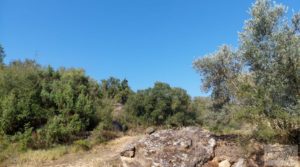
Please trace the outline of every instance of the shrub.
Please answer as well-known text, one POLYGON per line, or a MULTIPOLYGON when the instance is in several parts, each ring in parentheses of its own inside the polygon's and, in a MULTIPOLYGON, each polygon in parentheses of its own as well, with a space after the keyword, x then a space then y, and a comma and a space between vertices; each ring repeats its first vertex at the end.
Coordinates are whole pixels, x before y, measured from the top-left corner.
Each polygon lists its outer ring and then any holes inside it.
POLYGON ((82 150, 86 151, 90 149, 92 145, 91 144, 88 140, 78 140, 74 142, 74 146, 78 149, 76 150, 82 150))
POLYGON ((23 144, 24 149, 28 142, 31 148, 48 147, 54 144, 65 143, 69 143, 73 141, 75 137, 83 131, 90 130, 97 126, 99 120, 95 120, 97 107, 101 96, 98 83, 86 76, 83 70, 79 69, 63 69, 55 70, 50 67, 44 69, 33 61, 27 60, 23 62, 19 61, 15 61, 0 69, 0 131, 23 144), (32 142, 28 140, 33 140, 32 142))
POLYGON ((266 142, 270 142, 274 141, 275 138, 277 134, 275 130, 269 125, 268 125, 265 123, 260 123, 258 126, 257 130, 253 132, 254 138, 255 138, 260 141, 266 142))
POLYGON ((178 88, 171 88, 168 84, 157 82, 153 88, 138 91, 135 95, 130 96, 126 105, 125 109, 128 116, 127 119, 131 119, 131 121, 135 121, 140 124, 149 125, 163 125, 167 124, 167 122, 171 123, 175 125, 182 125, 190 121, 184 120, 181 117, 182 116, 188 119, 187 115, 189 115, 188 110, 190 102, 190 98, 187 94, 185 90, 178 88), (175 116, 172 118, 170 117, 175 116))

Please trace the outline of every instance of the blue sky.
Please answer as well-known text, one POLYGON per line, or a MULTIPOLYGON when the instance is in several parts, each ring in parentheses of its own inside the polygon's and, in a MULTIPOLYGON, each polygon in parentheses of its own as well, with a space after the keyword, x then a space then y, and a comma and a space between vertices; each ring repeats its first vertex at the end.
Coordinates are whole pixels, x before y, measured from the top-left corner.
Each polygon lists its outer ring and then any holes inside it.
MULTIPOLYGON (((250 17, 247 12, 254 0, 208 0, 204 1, 198 0, 0 0, 0 42, 4 47, 7 54, 6 62, 18 59, 34 59, 42 65, 51 65, 57 68, 62 66, 67 67, 79 67, 85 69, 87 74, 98 81, 112 76, 128 79, 131 86, 134 90, 147 88, 157 81, 166 82, 173 86, 185 88, 191 96, 207 95, 200 91, 200 79, 198 75, 192 68, 192 61, 196 58, 214 51, 222 44, 230 44, 238 47, 238 32, 242 30, 244 20, 250 17)), ((289 10, 300 11, 300 0, 280 0, 276 1, 289 6, 289 10)))

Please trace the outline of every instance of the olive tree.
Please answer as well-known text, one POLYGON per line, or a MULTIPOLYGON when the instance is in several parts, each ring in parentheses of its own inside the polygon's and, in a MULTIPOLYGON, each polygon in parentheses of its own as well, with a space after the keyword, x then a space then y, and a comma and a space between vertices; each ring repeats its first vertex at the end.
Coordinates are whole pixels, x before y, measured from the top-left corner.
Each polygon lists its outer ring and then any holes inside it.
POLYGON ((288 108, 296 105, 300 94, 300 28, 299 30, 300 22, 300 14, 295 14, 290 22, 286 20, 289 20, 285 17, 286 9, 284 6, 275 4, 268 0, 257 0, 250 11, 251 15, 251 19, 247 20, 243 31, 240 35, 240 39, 241 45, 240 50, 244 60, 250 72, 254 73, 254 81, 263 98, 267 100, 265 108, 266 113, 270 114, 274 105, 278 105, 279 107, 288 108))
POLYGON ((211 91, 211 95, 213 100, 213 105, 215 109, 220 109, 224 105, 228 103, 234 99, 234 92, 238 86, 235 84, 235 80, 241 72, 241 65, 240 60, 236 52, 232 51, 229 46, 221 46, 217 52, 200 58, 194 61, 193 65, 196 71, 199 72, 202 78, 202 87, 205 92, 211 91))

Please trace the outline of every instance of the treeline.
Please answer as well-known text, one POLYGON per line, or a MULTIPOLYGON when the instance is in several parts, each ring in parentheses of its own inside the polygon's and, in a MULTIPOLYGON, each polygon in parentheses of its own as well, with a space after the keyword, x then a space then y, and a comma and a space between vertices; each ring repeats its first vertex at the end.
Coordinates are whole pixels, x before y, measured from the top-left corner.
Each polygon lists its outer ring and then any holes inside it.
POLYGON ((278 5, 269 0, 257 0, 250 10, 251 18, 245 22, 244 30, 239 34, 239 46, 236 50, 226 45, 222 46, 219 50, 195 61, 193 66, 201 75, 203 79, 203 89, 212 92, 211 96, 213 101, 213 110, 223 116, 219 117, 216 129, 221 129, 221 126, 233 126, 240 125, 247 122, 252 124, 255 128, 254 136, 265 141, 271 141, 280 138, 288 142, 300 143, 300 132, 299 128, 300 122, 300 13, 295 13, 290 20, 287 16, 287 8, 281 5, 278 5))
MULTIPOLYGON (((82 69, 69 69, 61 68, 56 70, 50 66, 44 67, 31 60, 15 61, 8 64, 1 63, 0 75, 0 146, 3 150, 3 143, 19 143, 21 148, 25 149, 30 148, 34 149, 43 148, 48 148, 58 144, 70 144, 77 140, 86 138, 92 133, 98 134, 98 138, 103 141, 110 138, 108 131, 113 131, 116 125, 122 127, 119 129, 124 131, 129 128, 141 126, 178 126, 191 124, 195 123, 195 114, 188 110, 192 99, 183 89, 170 87, 168 84, 158 82, 151 88, 134 93, 130 88, 126 79, 120 80, 112 77, 98 82, 88 77, 82 69), (118 116, 114 116, 114 111, 117 104, 124 107, 118 116)), ((4 51, 1 47, 2 58, 4 58, 4 51)))

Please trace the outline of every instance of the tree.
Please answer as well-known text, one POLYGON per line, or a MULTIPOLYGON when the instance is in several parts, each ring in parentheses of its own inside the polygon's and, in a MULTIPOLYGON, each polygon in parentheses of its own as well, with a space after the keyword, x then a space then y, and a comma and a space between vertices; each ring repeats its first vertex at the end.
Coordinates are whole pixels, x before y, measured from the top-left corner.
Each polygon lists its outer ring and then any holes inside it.
POLYGON ((299 126, 299 118, 300 112, 299 108, 300 96, 300 13, 297 13, 289 20, 286 13, 286 8, 269 0, 257 0, 253 5, 250 11, 251 18, 245 22, 244 28, 240 35, 240 45, 237 52, 233 52, 225 46, 221 48, 218 52, 197 60, 194 63, 194 67, 202 76, 204 89, 212 91, 213 102, 215 107, 238 111, 239 118, 244 118, 248 121, 258 125, 257 132, 266 130, 270 134, 274 135, 281 130, 282 134, 292 135, 299 126), (235 102, 231 105, 226 105, 230 102, 235 102))
POLYGON ((286 109, 291 107, 297 105, 300 94, 300 75, 299 71, 300 67, 300 50, 299 52, 300 44, 300 14, 295 14, 290 22, 288 22, 285 16, 286 12, 285 7, 281 5, 274 4, 269 0, 257 0, 255 4, 252 7, 251 12, 251 18, 247 21, 243 31, 240 35, 241 46, 240 50, 247 67, 254 75, 254 79, 257 89, 261 93, 261 98, 266 99, 265 105, 265 110, 266 114, 272 114, 272 110, 277 106, 286 109))
MULTIPOLYGON (((60 69, 57 76, 52 73, 52 79, 48 80, 45 76, 46 81, 43 85, 42 90, 41 97, 44 101, 43 100, 43 105, 51 104, 51 108, 53 111, 53 115, 49 118, 50 122, 54 123, 60 123, 54 126, 67 126, 73 127, 72 124, 77 124, 76 128, 70 131, 72 135, 76 135, 76 133, 87 130, 92 127, 95 126, 93 121, 95 116, 96 108, 100 94, 99 86, 97 85, 96 81, 91 80, 90 78, 86 76, 84 71, 80 69, 60 69), (53 122, 51 120, 56 118, 57 120, 53 122), (63 121, 57 121, 63 119, 63 121)), ((47 69, 50 70, 48 74, 51 74, 51 69, 47 69)))
POLYGON ((202 78, 202 87, 205 92, 212 91, 211 95, 213 100, 213 105, 215 109, 220 109, 226 104, 233 100, 234 95, 234 91, 236 87, 235 82, 236 77, 237 78, 241 71, 241 63, 237 54, 231 50, 228 46, 224 45, 217 52, 206 56, 195 61, 194 61, 193 65, 196 71, 199 72, 202 78))
POLYGON ((100 85, 102 93, 105 98, 112 99, 119 103, 125 104, 129 96, 132 92, 128 84, 128 81, 125 79, 121 81, 122 80, 112 77, 111 77, 106 80, 102 80, 101 85, 100 85))
POLYGON ((184 125, 188 124, 193 121, 194 118, 192 114, 188 112, 188 108, 190 104, 190 98, 187 94, 185 90, 178 88, 173 88, 169 85, 165 83, 157 82, 153 88, 138 91, 137 93, 131 96, 126 104, 126 109, 127 115, 135 117, 137 122, 142 124, 151 125, 162 125, 166 124, 175 125, 184 125))
POLYGON ((4 49, 0 43, 0 64, 3 64, 4 59, 6 55, 5 54, 4 49))
POLYGON ((46 115, 43 109, 40 104, 39 91, 40 93, 41 88, 39 84, 40 79, 39 75, 39 71, 40 67, 33 61, 26 60, 25 62, 16 61, 8 65, 0 74, 0 129, 7 134, 14 134, 18 132, 23 132, 28 127, 36 128, 46 121, 45 120, 46 115))

